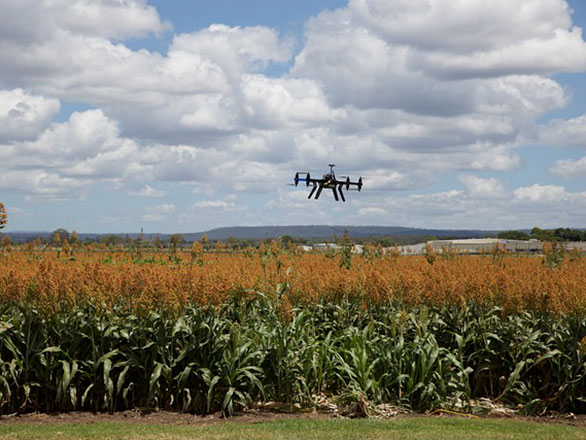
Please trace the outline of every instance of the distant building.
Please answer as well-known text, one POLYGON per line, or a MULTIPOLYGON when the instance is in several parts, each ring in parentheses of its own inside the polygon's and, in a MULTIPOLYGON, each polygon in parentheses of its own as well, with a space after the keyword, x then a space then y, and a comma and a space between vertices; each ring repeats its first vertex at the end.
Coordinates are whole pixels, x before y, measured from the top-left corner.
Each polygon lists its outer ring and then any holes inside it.
MULTIPOLYGON (((495 238, 475 238, 471 239, 433 240, 426 243, 420 243, 413 245, 407 245, 398 247, 399 251, 401 255, 421 255, 425 253, 425 249, 427 245, 431 246, 433 250, 440 253, 444 250, 450 250, 460 254, 471 254, 488 253, 494 250, 497 244, 508 252, 541 253, 543 242, 535 239, 525 240, 514 240, 495 238)), ((331 249, 335 250, 340 247, 333 243, 317 243, 312 246, 300 246, 303 250, 308 251, 314 250, 321 251, 325 251, 331 249)), ((575 249, 581 252, 586 252, 586 242, 565 242, 561 244, 569 251, 575 249)), ((352 245, 352 253, 361 254, 365 251, 362 245, 352 245)), ((387 255, 396 252, 396 248, 392 247, 382 248, 382 253, 387 255)))
POLYGON ((338 249, 339 246, 333 243, 316 243, 312 246, 314 250, 325 251, 329 249, 338 249))
POLYGON ((426 242, 436 251, 441 251, 444 249, 450 249, 458 253, 484 253, 491 252, 497 245, 505 249, 510 252, 540 252, 542 248, 542 242, 534 239, 528 241, 520 240, 511 240, 495 238, 476 238, 474 239, 435 240, 426 242))

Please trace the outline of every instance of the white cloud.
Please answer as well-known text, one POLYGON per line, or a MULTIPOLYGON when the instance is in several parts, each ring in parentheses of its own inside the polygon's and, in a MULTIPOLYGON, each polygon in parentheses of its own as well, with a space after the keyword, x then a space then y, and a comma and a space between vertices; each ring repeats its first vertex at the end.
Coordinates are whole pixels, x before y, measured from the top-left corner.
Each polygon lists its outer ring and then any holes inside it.
POLYGON ((6 206, 6 212, 11 215, 23 216, 28 215, 30 215, 23 209, 18 207, 12 206, 6 206))
POLYGON ((553 146, 568 146, 586 148, 586 114, 566 120, 557 119, 552 121, 541 127, 539 135, 539 141, 543 144, 553 146))
POLYGON ((314 81, 303 79, 281 78, 277 79, 259 75, 248 75, 243 78, 242 91, 247 105, 246 110, 249 117, 262 127, 271 128, 278 128, 288 126, 309 126, 332 122, 345 116, 345 112, 340 109, 331 109, 321 89, 314 81))
POLYGON ((372 31, 389 45, 405 46, 409 48, 408 61, 413 67, 441 77, 472 77, 497 76, 513 73, 541 73, 548 74, 561 71, 579 71, 586 68, 586 45, 582 39, 581 30, 572 26, 569 7, 565 1, 555 0, 520 0, 513 2, 504 2, 477 0, 460 1, 438 0, 431 2, 424 0, 389 2, 382 0, 351 0, 349 5, 350 19, 356 21, 372 31))
MULTIPOLYGON (((516 171, 524 164, 516 148, 526 143, 585 147, 585 116, 538 125, 538 117, 569 104, 570 95, 550 74, 586 70, 586 46, 564 0, 520 0, 516 2, 429 0, 350 0, 347 7, 322 12, 307 23, 303 44, 295 55, 293 41, 264 26, 242 27, 217 24, 174 36, 168 50, 162 53, 130 49, 124 39, 160 34, 171 28, 145 0, 57 0, 1 2, 3 14, 0 18, 0 181, 0 189, 37 199, 78 199, 87 196, 97 183, 116 193, 158 198, 166 195, 157 185, 188 184, 209 199, 173 217, 184 224, 195 224, 202 210, 223 212, 222 221, 257 222, 259 214, 239 206, 254 198, 266 221, 286 221, 289 210, 300 221, 334 221, 344 213, 357 221, 418 218, 435 213, 442 224, 464 224, 466 211, 485 213, 483 205, 496 203, 500 222, 508 218, 503 204, 507 191, 500 179, 474 177, 473 171, 516 171), (281 186, 298 170, 322 174, 332 161, 340 175, 364 176, 365 192, 332 210, 313 204, 308 211, 305 191, 285 192, 281 186), (439 178, 456 171, 465 190, 397 197, 399 190, 428 191, 439 178), (62 102, 80 102, 95 109, 73 113, 67 121, 51 124, 62 102), (289 72, 278 77, 268 75, 265 69, 295 61, 289 72), (238 192, 240 202, 221 197, 226 193, 238 192), (387 190, 406 207, 384 198, 387 190)), ((514 189, 514 202, 531 212, 562 197, 573 206, 581 206, 581 196, 566 192, 563 187, 535 185, 514 189)), ((557 176, 586 176, 586 159, 558 161, 550 171, 557 176)), ((135 214, 147 221, 162 221, 161 204, 157 213, 149 210, 135 214)))
POLYGON ((8 171, 0 173, 0 190, 21 193, 25 193, 25 201, 57 201, 71 199, 83 199, 86 195, 91 182, 86 180, 70 178, 54 172, 34 170, 19 170, 15 171, 8 171))
POLYGON ((174 204, 163 204, 144 209, 141 216, 141 221, 152 222, 161 222, 167 219, 168 215, 174 213, 176 209, 174 204))
POLYGON ((196 202, 193 206, 194 208, 203 209, 217 209, 226 211, 235 209, 236 205, 234 202, 222 200, 203 200, 205 201, 196 202))
POLYGON ((232 74, 263 70, 271 62, 283 63, 291 58, 293 40, 280 41, 278 33, 274 30, 262 26, 248 27, 231 27, 219 24, 213 24, 206 29, 189 34, 176 35, 169 50, 173 52, 196 54, 210 60, 223 68, 223 70, 232 74))
POLYGON ((408 225, 413 227, 455 229, 486 229, 490 230, 501 229, 540 227, 558 227, 562 226, 581 227, 583 220, 583 213, 586 208, 586 192, 567 192, 564 187, 536 184, 530 186, 517 188, 512 191, 513 197, 502 197, 490 199, 473 195, 469 192, 454 190, 437 193, 396 196, 376 199, 366 194, 349 209, 348 218, 356 223, 408 225))
POLYGON ((563 178, 571 178, 575 177, 577 178, 586 176, 586 156, 576 160, 569 159, 561 160, 556 161, 555 165, 550 168, 550 172, 554 174, 563 178))
POLYGON ((170 23, 161 21, 156 10, 153 6, 147 5, 146 0, 126 0, 122 1, 104 0, 20 0, 16 2, 8 0, 2 0, 0 3, 3 13, 0 17, 0 42, 5 41, 17 42, 25 44, 41 41, 50 33, 61 31, 91 36, 121 39, 131 37, 141 37, 150 33, 159 34, 164 31, 172 29, 170 23))
POLYGON ((166 196, 167 192, 164 190, 159 190, 150 186, 147 183, 144 187, 139 190, 135 191, 130 191, 128 195, 144 197, 160 198, 166 196))
POLYGON ((19 88, 12 90, 0 90, 0 142, 8 142, 35 139, 41 131, 48 127, 52 119, 59 110, 60 104, 58 100, 30 94, 19 88))
POLYGON ((469 174, 463 174, 458 177, 465 187, 470 196, 476 198, 485 199, 500 198, 506 196, 506 190, 504 184, 496 178, 483 178, 469 174))
POLYGON ((567 195, 564 187, 555 185, 546 185, 534 184, 530 186, 517 188, 514 192, 515 197, 520 200, 528 200, 532 202, 545 203, 552 203, 562 201, 566 198, 567 195))

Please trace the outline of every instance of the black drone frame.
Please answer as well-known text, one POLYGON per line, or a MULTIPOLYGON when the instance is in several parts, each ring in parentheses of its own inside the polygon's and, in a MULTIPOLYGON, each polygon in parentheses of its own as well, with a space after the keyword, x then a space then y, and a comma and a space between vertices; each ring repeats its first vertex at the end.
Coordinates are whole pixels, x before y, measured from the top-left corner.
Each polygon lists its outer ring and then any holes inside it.
POLYGON ((299 182, 305 182, 307 187, 313 185, 307 199, 311 199, 314 194, 316 200, 320 197, 321 193, 324 188, 332 190, 335 200, 339 201, 340 197, 345 202, 345 197, 343 192, 343 188, 348 191, 353 190, 361 191, 363 184, 362 177, 359 177, 358 181, 353 182, 346 175, 344 180, 338 180, 336 177, 333 169, 335 165, 333 164, 329 164, 330 172, 324 175, 320 178, 315 179, 311 177, 309 172, 296 172, 294 179, 294 185, 298 186, 299 182))

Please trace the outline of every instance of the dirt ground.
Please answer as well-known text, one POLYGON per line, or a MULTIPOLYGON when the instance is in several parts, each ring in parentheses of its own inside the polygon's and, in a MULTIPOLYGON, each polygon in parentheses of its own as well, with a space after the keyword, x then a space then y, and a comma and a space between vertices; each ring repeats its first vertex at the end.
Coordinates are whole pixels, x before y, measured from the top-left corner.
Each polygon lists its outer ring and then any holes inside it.
MULTIPOLYGON (((165 411, 142 411, 138 409, 122 412, 107 413, 75 412, 51 414, 35 413, 0 416, 0 425, 21 424, 46 424, 61 423, 90 424, 104 422, 113 422, 184 425, 208 425, 222 423, 257 423, 288 419, 340 419, 345 417, 335 413, 310 412, 306 413, 287 413, 264 410, 251 410, 237 414, 229 419, 222 418, 220 413, 202 416, 185 413, 165 411)), ((586 428, 586 415, 560 414, 551 414, 546 416, 530 417, 516 415, 498 416, 493 415, 483 416, 487 418, 503 418, 544 423, 558 423, 586 428)), ((433 414, 401 414, 392 417, 471 417, 470 415, 445 412, 437 412, 433 414)))
POLYGON ((324 419, 335 418, 333 415, 316 412, 299 414, 300 413, 285 413, 269 411, 249 411, 238 413, 230 418, 223 418, 220 412, 207 415, 197 415, 186 413, 167 411, 142 411, 137 409, 128 411, 108 413, 78 412, 58 413, 54 414, 36 413, 0 416, 0 425, 24 423, 25 424, 33 424, 68 423, 87 424, 105 422, 117 422, 163 424, 184 425, 208 425, 220 423, 253 423, 266 422, 285 419, 324 419))

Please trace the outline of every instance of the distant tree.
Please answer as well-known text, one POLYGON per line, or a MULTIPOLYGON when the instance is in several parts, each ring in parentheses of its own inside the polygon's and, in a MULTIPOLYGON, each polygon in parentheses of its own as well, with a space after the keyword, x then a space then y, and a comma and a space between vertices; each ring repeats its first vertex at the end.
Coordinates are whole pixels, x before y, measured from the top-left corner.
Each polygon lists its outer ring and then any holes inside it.
POLYGON ((288 235, 284 235, 280 237, 280 239, 281 243, 286 247, 290 245, 290 244, 294 244, 296 241, 294 238, 288 235))
POLYGON ((180 245, 180 244, 184 242, 184 238, 182 234, 172 234, 170 237, 170 253, 175 254, 180 245))
POLYGON ((522 231, 511 230, 509 231, 504 231, 499 233, 497 237, 502 239, 515 240, 528 240, 532 237, 530 235, 522 231))
POLYGON ((238 247, 238 246, 240 243, 238 239, 236 237, 230 236, 226 241, 229 247, 234 248, 238 247))
POLYGON ((182 243, 184 242, 184 238, 182 234, 172 234, 170 237, 170 243, 176 247, 182 243))
POLYGON ((380 245, 384 247, 389 247, 393 246, 397 243, 395 239, 392 238, 394 237, 389 236, 385 236, 387 237, 384 237, 379 240, 377 240, 380 245))
POLYGON ((544 230, 537 227, 534 227, 531 231, 531 237, 542 241, 554 241, 555 237, 554 239, 553 231, 548 230, 544 230))
POLYGON ((586 237, 586 233, 583 231, 567 228, 558 228, 553 231, 553 236, 560 241, 567 241, 574 242, 583 241, 586 237))
POLYGON ((51 237, 52 241, 55 242, 55 237, 58 233, 60 240, 70 240, 70 234, 66 229, 62 228, 58 228, 52 232, 51 237))
POLYGON ((101 242, 106 244, 107 245, 116 245, 121 243, 122 241, 123 240, 119 237, 113 234, 110 234, 101 239, 101 242))

